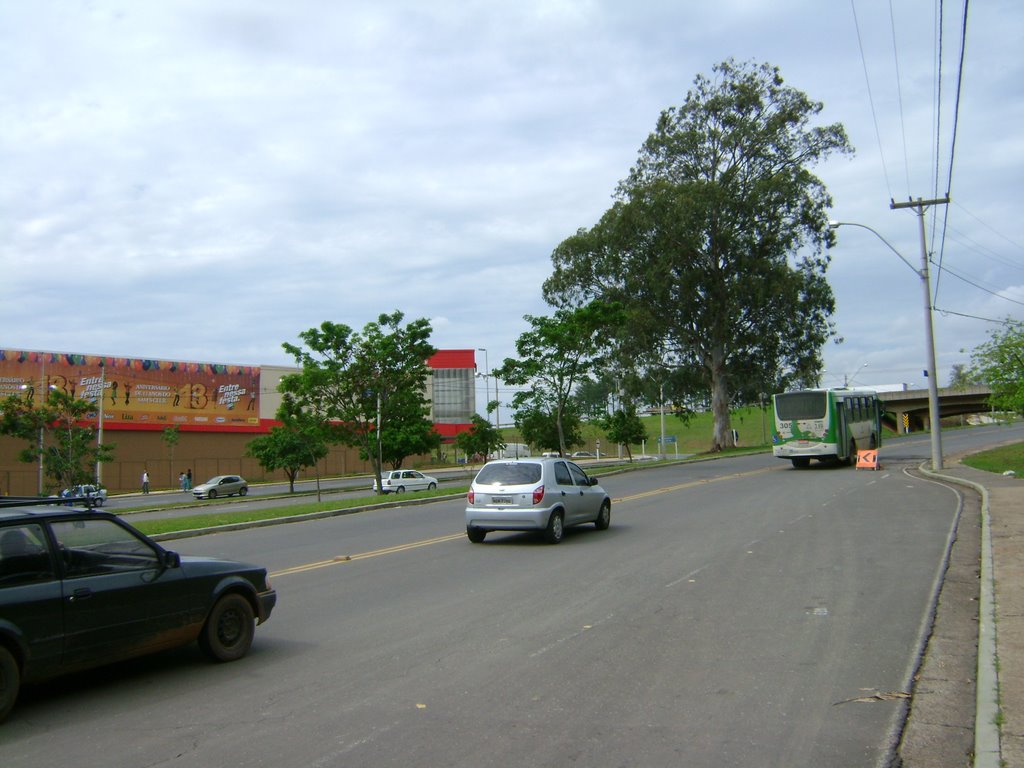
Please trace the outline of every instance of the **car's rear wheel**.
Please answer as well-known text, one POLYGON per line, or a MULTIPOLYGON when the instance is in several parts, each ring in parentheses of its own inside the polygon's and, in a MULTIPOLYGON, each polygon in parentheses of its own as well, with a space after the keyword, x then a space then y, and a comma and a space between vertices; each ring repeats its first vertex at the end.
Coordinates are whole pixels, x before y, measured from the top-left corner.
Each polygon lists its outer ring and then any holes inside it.
POLYGON ((247 495, 248 489, 248 488, 243 486, 238 492, 240 496, 244 496, 247 495))
POLYGON ((396 493, 400 494, 405 492, 405 490, 406 490, 404 486, 399 486, 395 489, 395 493, 396 493))
POLYGON ((217 496, 217 491, 213 489, 212 489, 208 492, 207 497, 210 499, 215 499, 217 496))
POLYGON ((599 514, 595 521, 594 525, 597 530, 607 530, 610 525, 610 501, 605 500, 602 504, 599 514))
POLYGON ((236 593, 231 593, 220 598, 214 606, 209 615, 198 640, 201 650, 214 660, 224 662, 237 660, 247 653, 253 640, 255 623, 253 609, 246 598, 236 593))
POLYGON ((548 543, 555 544, 560 543, 564 535, 564 520, 563 513, 559 510, 555 510, 550 516, 544 533, 545 539, 548 543))
POLYGON ((20 673, 17 662, 12 653, 6 648, 0 645, 0 722, 4 721, 12 709, 17 698, 20 686, 20 673))
POLYGON ((467 538, 473 543, 482 543, 485 539, 487 532, 483 529, 472 526, 467 526, 467 538))

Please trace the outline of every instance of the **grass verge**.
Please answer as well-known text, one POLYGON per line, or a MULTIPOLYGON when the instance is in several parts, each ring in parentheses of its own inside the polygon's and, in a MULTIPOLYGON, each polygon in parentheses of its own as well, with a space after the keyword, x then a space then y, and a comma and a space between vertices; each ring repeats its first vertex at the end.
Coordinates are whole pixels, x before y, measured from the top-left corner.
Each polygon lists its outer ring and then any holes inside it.
POLYGON ((1020 477, 1024 477, 1024 442, 1011 445, 1004 446, 968 456, 963 459, 963 463, 976 469, 1000 474, 1009 470, 1013 471, 1020 477))
MULTIPOLYGON (((135 521, 131 521, 134 527, 149 536, 228 525, 232 525, 303 516, 312 514, 342 511, 395 503, 396 497, 387 496, 383 498, 365 497, 285 505, 254 510, 241 511, 221 510, 201 514, 135 521)), ((446 496, 467 492, 468 485, 405 495, 401 498, 410 501, 426 498, 446 496)))

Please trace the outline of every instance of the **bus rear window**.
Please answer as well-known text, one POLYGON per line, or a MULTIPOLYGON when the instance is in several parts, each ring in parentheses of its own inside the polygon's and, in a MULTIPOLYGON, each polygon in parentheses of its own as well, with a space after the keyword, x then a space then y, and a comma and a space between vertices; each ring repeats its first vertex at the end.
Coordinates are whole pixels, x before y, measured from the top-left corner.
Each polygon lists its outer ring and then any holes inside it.
POLYGON ((775 406, 777 418, 781 421, 786 422, 797 420, 822 419, 826 414, 826 402, 827 396, 825 392, 813 392, 805 391, 801 392, 786 393, 775 395, 775 406))

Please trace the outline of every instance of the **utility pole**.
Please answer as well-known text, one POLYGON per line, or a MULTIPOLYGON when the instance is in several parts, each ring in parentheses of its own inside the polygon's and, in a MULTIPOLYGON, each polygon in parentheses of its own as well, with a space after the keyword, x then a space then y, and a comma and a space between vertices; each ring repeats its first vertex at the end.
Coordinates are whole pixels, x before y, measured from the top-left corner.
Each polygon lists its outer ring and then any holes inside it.
POLYGON ((921 253, 921 268, 919 272, 922 284, 926 319, 926 342, 928 361, 929 397, 929 414, 931 438, 932 464, 933 472, 943 469, 943 461, 941 439, 941 417, 938 400, 938 390, 933 322, 933 309, 931 296, 924 216, 925 208, 935 205, 945 205, 950 202, 948 196, 929 200, 918 199, 900 203, 891 200, 890 209, 913 208, 918 215, 921 253))
POLYGON ((97 454, 95 469, 96 482, 97 486, 102 486, 102 465, 101 458, 103 446, 104 412, 105 380, 105 361, 101 359, 99 363, 100 373, 100 383, 99 394, 97 398, 98 411, 97 454))

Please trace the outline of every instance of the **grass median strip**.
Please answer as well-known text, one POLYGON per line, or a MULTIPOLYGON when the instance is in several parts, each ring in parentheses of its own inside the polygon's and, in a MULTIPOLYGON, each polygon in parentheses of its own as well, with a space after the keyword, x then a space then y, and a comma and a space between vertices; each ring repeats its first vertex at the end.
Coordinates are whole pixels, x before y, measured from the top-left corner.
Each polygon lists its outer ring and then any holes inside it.
POLYGON ((396 496, 392 495, 343 499, 331 501, 301 503, 247 510, 232 511, 227 503, 224 509, 199 514, 144 520, 132 521, 132 526, 148 535, 157 535, 222 526, 293 518, 311 515, 387 506, 395 506, 420 499, 450 496, 454 494, 465 494, 468 486, 396 496))

